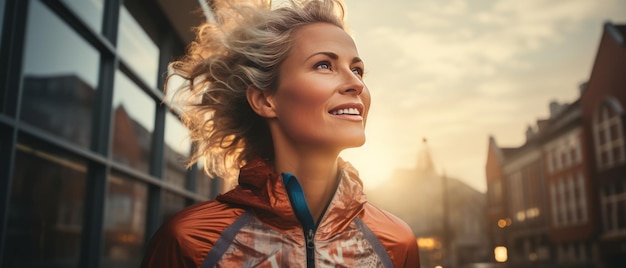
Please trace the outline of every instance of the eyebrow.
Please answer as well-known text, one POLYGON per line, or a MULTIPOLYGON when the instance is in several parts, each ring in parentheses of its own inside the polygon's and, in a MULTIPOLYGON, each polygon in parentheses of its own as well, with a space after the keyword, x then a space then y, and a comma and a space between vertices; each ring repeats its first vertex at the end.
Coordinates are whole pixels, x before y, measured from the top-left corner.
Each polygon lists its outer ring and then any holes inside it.
MULTIPOLYGON (((307 61, 311 58, 317 55, 321 55, 319 54, 325 55, 329 57, 334 60, 338 59, 339 57, 336 53, 330 52, 326 52, 322 51, 324 52, 318 52, 313 54, 306 58, 308 59, 304 60, 307 61)), ((357 57, 354 57, 351 62, 352 64, 356 63, 363 62, 361 58, 357 57)))

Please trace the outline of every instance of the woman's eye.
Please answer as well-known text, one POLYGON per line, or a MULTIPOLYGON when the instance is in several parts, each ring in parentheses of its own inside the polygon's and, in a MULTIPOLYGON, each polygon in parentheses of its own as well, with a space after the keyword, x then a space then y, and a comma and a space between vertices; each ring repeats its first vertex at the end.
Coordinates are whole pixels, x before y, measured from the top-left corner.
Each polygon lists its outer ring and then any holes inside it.
POLYGON ((330 64, 326 62, 319 62, 321 63, 317 63, 315 67, 316 67, 316 69, 326 70, 330 70, 331 68, 330 64))
POLYGON ((359 68, 353 68, 352 71, 355 75, 362 77, 363 75, 363 69, 359 68))

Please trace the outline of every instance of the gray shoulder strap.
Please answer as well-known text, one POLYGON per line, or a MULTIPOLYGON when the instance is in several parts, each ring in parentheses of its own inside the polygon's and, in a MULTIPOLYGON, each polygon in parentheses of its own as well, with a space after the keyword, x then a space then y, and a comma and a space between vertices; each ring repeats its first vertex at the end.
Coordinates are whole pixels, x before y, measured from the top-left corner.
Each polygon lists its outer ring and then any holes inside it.
POLYGON ((388 253, 386 249, 375 234, 371 231, 361 219, 357 217, 355 221, 358 226, 362 231, 365 237, 368 241, 377 255, 378 255, 384 267, 389 268, 393 268, 394 266, 388 253))
POLYGON ((240 216, 227 228, 223 231, 220 237, 215 244, 208 254, 201 266, 203 268, 210 268, 215 267, 226 251, 229 248, 238 232, 254 217, 251 211, 247 210, 245 213, 240 216))

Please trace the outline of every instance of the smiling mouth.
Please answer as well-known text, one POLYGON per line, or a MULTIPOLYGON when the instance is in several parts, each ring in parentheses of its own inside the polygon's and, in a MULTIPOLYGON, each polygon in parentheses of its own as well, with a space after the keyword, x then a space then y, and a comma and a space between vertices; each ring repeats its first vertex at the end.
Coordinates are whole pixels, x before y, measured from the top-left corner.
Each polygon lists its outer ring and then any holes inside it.
POLYGON ((329 112, 330 114, 335 115, 356 115, 360 116, 361 114, 357 108, 345 108, 343 109, 333 110, 329 112))

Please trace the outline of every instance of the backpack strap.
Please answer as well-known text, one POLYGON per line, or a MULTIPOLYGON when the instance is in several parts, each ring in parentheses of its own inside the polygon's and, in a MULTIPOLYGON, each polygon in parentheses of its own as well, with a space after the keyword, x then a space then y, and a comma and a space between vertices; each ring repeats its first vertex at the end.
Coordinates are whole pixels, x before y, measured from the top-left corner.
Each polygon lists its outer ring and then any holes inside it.
POLYGON ((253 213, 248 210, 240 216, 227 228, 223 231, 220 237, 212 248, 203 262, 201 266, 203 268, 210 268, 215 267, 232 243, 236 236, 243 227, 253 219, 253 213))
POLYGON ((392 261, 386 249, 375 234, 371 231, 361 219, 357 217, 354 221, 361 230, 368 241, 372 247, 374 251, 378 256, 382 263, 384 268, 393 268, 394 266, 392 261))

